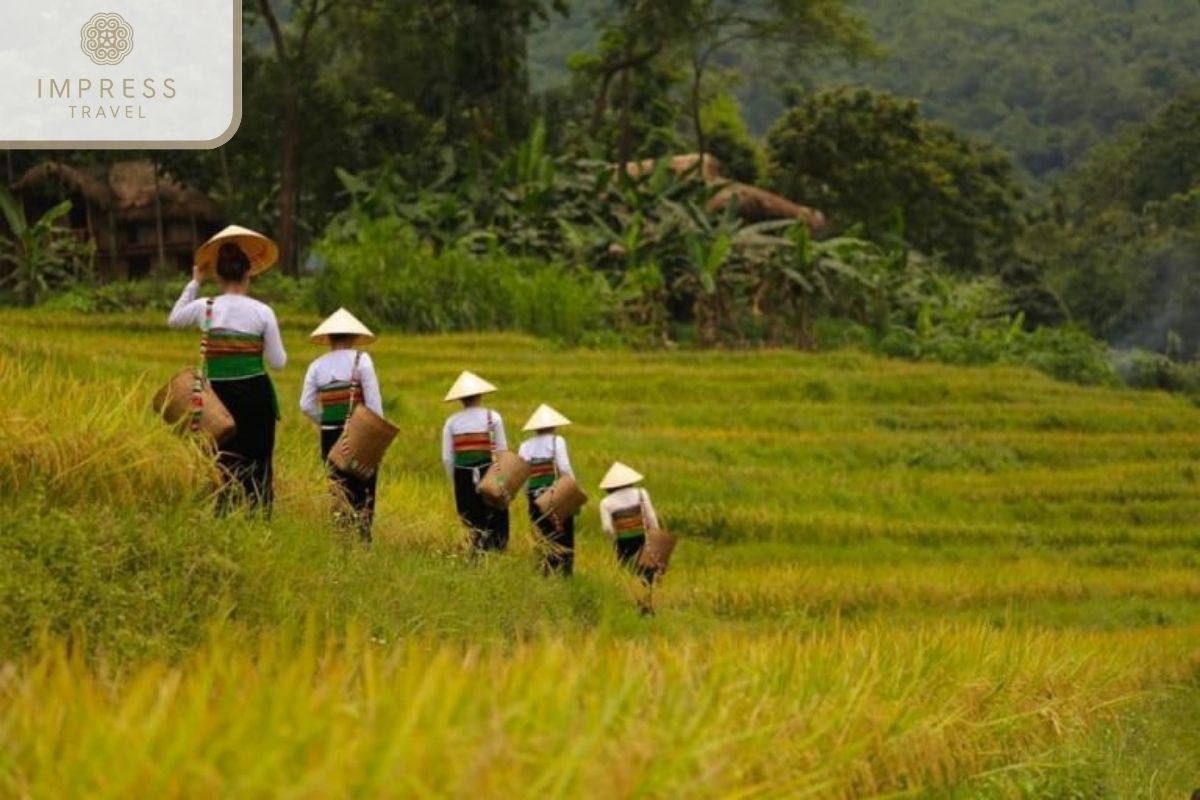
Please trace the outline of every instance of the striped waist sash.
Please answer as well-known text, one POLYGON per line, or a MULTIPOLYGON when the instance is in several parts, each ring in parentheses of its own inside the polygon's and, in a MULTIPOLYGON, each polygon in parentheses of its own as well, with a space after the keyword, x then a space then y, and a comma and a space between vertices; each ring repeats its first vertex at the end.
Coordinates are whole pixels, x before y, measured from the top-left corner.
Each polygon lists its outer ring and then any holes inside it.
POLYGON ((527 491, 531 493, 551 486, 556 479, 555 468, 553 459, 534 459, 530 462, 530 469, 527 487, 527 491))
POLYGON ((623 539, 646 535, 646 525, 640 506, 635 506, 630 508, 620 510, 612 513, 612 522, 616 538, 623 539))
POLYGON ((320 421, 323 426, 334 426, 343 424, 346 420, 350 409, 351 400, 354 393, 352 385, 349 381, 335 381, 318 388, 318 398, 321 410, 320 421))
POLYGON ((261 334, 251 334, 218 329, 209 331, 205 356, 207 361, 208 377, 213 380, 227 380, 254 377, 265 373, 263 357, 263 340, 261 334))
POLYGON ((453 434, 453 450, 455 466, 464 467, 473 467, 488 463, 492 460, 491 453, 491 441, 488 433, 484 431, 458 434, 453 434))

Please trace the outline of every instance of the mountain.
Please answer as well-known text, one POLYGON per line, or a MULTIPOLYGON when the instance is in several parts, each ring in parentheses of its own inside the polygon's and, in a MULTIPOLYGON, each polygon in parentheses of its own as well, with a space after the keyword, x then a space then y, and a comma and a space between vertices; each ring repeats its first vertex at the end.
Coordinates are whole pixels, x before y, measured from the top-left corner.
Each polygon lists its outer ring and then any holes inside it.
MULTIPOLYGON (((1200 2, 1178 0, 851 0, 850 6, 862 14, 887 54, 880 62, 856 66, 828 65, 795 70, 795 84, 815 88, 849 83, 869 86, 921 101, 924 113, 1011 150, 1021 168, 1036 179, 1047 180, 1079 159, 1082 154, 1129 123, 1143 122, 1166 103, 1200 83, 1200 2)), ((596 38, 595 16, 611 6, 608 0, 574 0, 570 17, 555 20, 530 38, 530 70, 535 89, 566 82, 569 54, 593 45, 596 38)), ((763 78, 752 68, 755 52, 746 47, 730 54, 729 62, 746 65, 739 97, 750 129, 761 136, 781 110, 783 85, 763 78)))

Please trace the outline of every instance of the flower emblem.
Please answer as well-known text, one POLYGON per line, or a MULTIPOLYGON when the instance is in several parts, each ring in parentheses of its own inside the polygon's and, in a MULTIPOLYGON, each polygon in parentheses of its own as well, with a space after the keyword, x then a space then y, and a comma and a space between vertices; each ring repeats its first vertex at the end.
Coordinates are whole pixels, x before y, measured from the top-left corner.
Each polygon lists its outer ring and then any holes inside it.
POLYGON ((133 49, 133 29, 118 13, 96 13, 81 29, 81 49, 96 65, 114 65, 120 63, 133 49))

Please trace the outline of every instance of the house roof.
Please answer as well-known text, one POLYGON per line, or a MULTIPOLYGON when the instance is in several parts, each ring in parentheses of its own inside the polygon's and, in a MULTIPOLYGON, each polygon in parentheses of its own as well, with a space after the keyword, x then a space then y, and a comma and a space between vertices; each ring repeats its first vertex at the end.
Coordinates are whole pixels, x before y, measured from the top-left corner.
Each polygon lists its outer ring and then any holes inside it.
MULTIPOLYGON (((722 176, 720 160, 708 153, 701 158, 696 152, 666 158, 670 169, 677 174, 702 179, 706 185, 720 187, 706 206, 711 211, 721 212, 731 201, 737 200, 737 214, 743 219, 752 222, 780 219, 797 219, 802 221, 814 232, 824 227, 826 221, 824 216, 819 210, 798 204, 782 196, 753 185, 732 181, 722 176)), ((661 159, 647 159, 640 161, 628 162, 624 165, 625 173, 637 178, 652 173, 661 159)))
MULTIPOLYGON (((15 192, 22 194, 44 188, 55 183, 81 194, 86 201, 102 209, 111 209, 119 221, 147 220, 155 218, 155 167, 149 159, 116 162, 106 167, 77 167, 53 161, 43 162, 29 169, 13 186, 15 192)), ((222 217, 220 205, 204 193, 179 183, 167 174, 159 173, 157 183, 163 216, 167 218, 195 218, 201 221, 219 221, 222 217)))
POLYGON ((826 218, 819 210, 795 203, 782 196, 752 185, 736 182, 730 182, 718 191, 706 205, 710 211, 721 211, 732 201, 736 199, 738 216, 747 221, 754 222, 781 219, 797 219, 802 221, 814 232, 824 227, 826 218))

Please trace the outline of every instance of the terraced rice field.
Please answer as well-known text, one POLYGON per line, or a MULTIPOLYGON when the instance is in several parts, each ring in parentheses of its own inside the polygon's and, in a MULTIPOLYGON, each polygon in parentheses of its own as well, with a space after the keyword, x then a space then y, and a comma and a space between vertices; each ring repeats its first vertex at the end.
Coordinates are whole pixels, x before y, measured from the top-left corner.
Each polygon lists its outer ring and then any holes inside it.
POLYGON ((283 316, 290 363, 276 381, 283 406, 274 519, 210 518, 205 460, 156 421, 147 405, 156 386, 195 357, 197 336, 168 330, 157 316, 84 317, 7 312, 0 319, 0 378, 8 395, 0 440, 0 796, 177 797, 1185 797, 1199 784, 1196 682, 1200 672, 1200 550, 1197 467, 1200 463, 1200 408, 1165 394, 1070 386, 1022 369, 962 369, 880 360, 859 353, 570 351, 514 335, 410 337, 383 332, 373 352, 389 416, 402 427, 383 470, 374 548, 347 547, 330 528, 315 432, 296 407, 305 366, 321 352, 305 338, 317 318, 283 316), (500 386, 493 398, 514 443, 533 408, 546 401, 576 422, 564 431, 589 504, 579 522, 578 577, 569 582, 539 577, 518 500, 511 552, 476 564, 465 557, 438 453, 446 387, 466 368, 500 386), (637 616, 630 582, 615 569, 596 517, 597 481, 616 458, 641 470, 665 523, 683 538, 650 620, 637 616))

